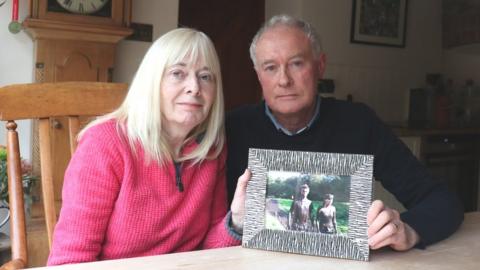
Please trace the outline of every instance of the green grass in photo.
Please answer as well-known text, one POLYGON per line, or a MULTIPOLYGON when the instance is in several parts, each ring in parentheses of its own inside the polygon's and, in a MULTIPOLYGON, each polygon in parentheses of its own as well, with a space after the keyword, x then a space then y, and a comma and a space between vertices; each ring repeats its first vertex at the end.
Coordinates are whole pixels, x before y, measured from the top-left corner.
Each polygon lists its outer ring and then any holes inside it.
MULTIPOLYGON (((343 202, 334 202, 333 204, 336 209, 336 216, 338 233, 347 234, 348 232, 348 217, 349 203, 343 202)), ((293 200, 280 198, 274 198, 278 203, 279 208, 279 212, 285 215, 288 215, 293 200)), ((272 216, 267 214, 265 222, 267 228, 275 229, 276 228, 280 230, 285 230, 282 224, 276 218, 272 216)), ((314 217, 312 218, 316 219, 316 214, 319 208, 323 205, 323 201, 312 201, 314 209, 313 213, 314 217)))

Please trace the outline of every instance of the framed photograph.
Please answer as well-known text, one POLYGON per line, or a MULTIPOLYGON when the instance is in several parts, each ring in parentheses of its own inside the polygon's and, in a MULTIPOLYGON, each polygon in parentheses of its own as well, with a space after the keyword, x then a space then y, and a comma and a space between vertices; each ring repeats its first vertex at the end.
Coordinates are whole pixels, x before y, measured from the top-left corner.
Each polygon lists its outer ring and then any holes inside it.
POLYGON ((246 211, 242 243, 243 247, 293 253, 369 261, 369 252, 366 215, 371 203, 372 189, 373 155, 365 155, 257 149, 250 148, 248 165, 253 174, 247 186, 246 211))
POLYGON ((401 47, 405 47, 406 32, 407 10, 408 0, 353 0, 351 31, 351 43, 361 43, 375 45, 401 47))

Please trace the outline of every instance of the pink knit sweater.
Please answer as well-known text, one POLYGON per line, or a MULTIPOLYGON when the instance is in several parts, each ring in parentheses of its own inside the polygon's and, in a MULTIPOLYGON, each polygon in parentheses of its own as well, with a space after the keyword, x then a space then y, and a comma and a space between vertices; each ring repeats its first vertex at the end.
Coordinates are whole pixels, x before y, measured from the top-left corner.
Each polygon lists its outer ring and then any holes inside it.
MULTIPOLYGON (((166 166, 159 166, 156 162, 146 163, 143 149, 138 149, 137 156, 132 153, 123 136, 119 136, 114 121, 110 121, 91 128, 83 136, 66 172, 62 195, 63 203, 59 219, 55 229, 52 248, 47 265, 52 265, 110 259, 152 255, 209 248, 237 245, 241 242, 227 228, 226 215, 227 211, 225 173, 225 149, 218 159, 205 161, 198 165, 190 166, 189 162, 184 162, 181 166, 181 180, 184 186, 184 192, 179 192, 175 180, 175 167, 173 163, 166 166)), ((197 144, 193 143, 184 148, 184 153, 191 151, 197 144)))

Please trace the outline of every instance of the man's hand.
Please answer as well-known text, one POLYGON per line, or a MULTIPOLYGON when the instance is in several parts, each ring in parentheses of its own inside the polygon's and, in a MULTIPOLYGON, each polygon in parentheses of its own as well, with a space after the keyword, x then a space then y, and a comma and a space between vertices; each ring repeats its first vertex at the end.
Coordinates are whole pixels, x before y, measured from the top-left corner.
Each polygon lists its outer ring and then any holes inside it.
POLYGON ((397 210, 386 207, 382 201, 376 200, 371 205, 367 215, 368 232, 367 230, 368 238, 368 242, 371 249, 378 249, 385 246, 389 246, 393 249, 399 251, 405 251, 410 249, 418 243, 420 239, 417 233, 407 224, 401 221, 399 212, 397 210))
POLYGON ((232 226, 235 231, 239 233, 243 233, 243 224, 244 222, 245 208, 246 190, 247 184, 251 177, 251 173, 249 169, 246 169, 244 173, 239 177, 236 188, 233 200, 231 204, 232 220, 232 226))

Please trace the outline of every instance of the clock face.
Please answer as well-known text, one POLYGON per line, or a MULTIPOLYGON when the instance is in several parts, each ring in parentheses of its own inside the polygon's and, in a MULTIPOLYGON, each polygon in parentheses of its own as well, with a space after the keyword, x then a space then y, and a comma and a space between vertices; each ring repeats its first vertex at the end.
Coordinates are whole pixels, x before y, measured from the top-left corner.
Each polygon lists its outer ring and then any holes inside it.
POLYGON ((111 0, 48 0, 48 11, 59 12, 64 12, 85 15, 91 15, 105 17, 111 17, 111 0))

